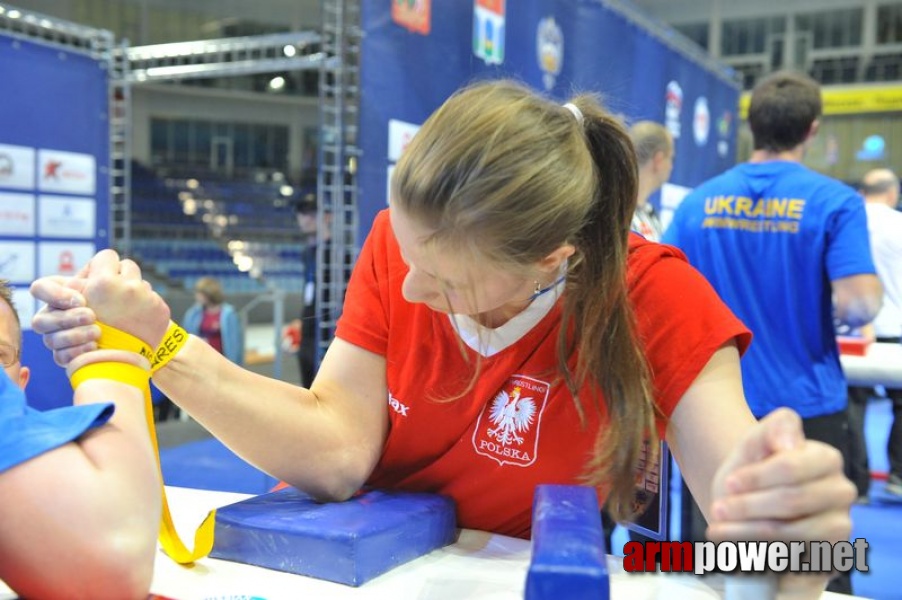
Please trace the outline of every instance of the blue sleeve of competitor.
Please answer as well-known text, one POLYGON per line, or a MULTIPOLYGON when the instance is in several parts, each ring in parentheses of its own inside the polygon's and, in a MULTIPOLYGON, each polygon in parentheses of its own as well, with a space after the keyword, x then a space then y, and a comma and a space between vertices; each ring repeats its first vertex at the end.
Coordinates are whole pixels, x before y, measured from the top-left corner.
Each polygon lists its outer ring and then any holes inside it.
POLYGON ((110 403, 102 403, 67 407, 41 412, 27 406, 24 392, 10 380, 5 371, 0 370, 0 473, 53 449, 75 440, 90 429, 105 424, 113 414, 114 405, 110 403))

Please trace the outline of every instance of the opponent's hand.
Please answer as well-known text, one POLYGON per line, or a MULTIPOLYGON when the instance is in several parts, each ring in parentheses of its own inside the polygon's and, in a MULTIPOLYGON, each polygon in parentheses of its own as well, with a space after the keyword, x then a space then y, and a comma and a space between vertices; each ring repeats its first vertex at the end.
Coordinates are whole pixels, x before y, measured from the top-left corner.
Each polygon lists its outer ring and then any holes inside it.
POLYGON ((159 344, 169 324, 170 310, 166 304, 141 277, 140 268, 131 260, 121 260, 115 251, 103 250, 95 255, 88 265, 73 278, 47 277, 36 280, 31 287, 31 293, 36 299, 46 302, 47 306, 36 314, 33 321, 34 330, 44 336, 44 343, 53 351, 56 362, 64 366, 75 356, 95 348, 100 329, 93 325, 95 319, 136 336, 154 349, 159 344))
POLYGON ((55 362, 64 368, 77 356, 97 349, 97 341, 100 336, 100 329, 95 323, 97 319, 94 311, 86 306, 86 300, 79 290, 83 288, 84 280, 59 276, 49 276, 36 280, 32 285, 30 291, 35 298, 46 303, 32 318, 32 327, 35 332, 42 335, 45 346, 52 350, 55 362))
MULTIPOLYGON (((827 444, 805 439, 800 416, 786 408, 776 410, 754 426, 718 470, 713 483, 708 536, 714 541, 730 540, 828 541, 832 543, 848 540, 851 532, 850 507, 857 494, 854 485, 843 475, 843 462, 840 452, 827 444)), ((781 597, 817 597, 827 577, 806 575, 781 577, 781 597)))

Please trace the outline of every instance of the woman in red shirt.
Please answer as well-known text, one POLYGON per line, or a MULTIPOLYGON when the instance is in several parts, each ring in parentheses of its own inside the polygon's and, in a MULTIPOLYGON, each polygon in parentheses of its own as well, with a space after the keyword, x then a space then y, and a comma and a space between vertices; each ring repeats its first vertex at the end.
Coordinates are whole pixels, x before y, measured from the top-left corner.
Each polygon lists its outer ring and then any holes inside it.
MULTIPOLYGON (((364 484, 445 493, 456 499, 460 526, 528 537, 533 490, 537 483, 590 483, 619 519, 631 516, 635 474, 645 442, 665 436, 709 522, 713 539, 846 540, 850 531, 849 509, 855 493, 833 448, 804 439, 798 415, 783 409, 756 423, 744 400, 738 360, 750 335, 676 248, 641 241, 628 233, 637 195, 636 156, 625 129, 590 96, 581 95, 561 107, 512 82, 483 82, 455 94, 430 117, 410 143, 393 173, 390 208, 377 217, 351 278, 338 331, 309 390, 269 379, 226 363, 214 350, 192 338, 153 379, 166 394, 247 460, 312 495, 325 500, 345 500, 364 484)), ((160 333, 136 321, 124 298, 147 291, 129 263, 106 250, 92 260, 89 279, 76 284, 100 319, 144 339, 159 339, 160 333)), ((33 325, 64 364, 92 332, 82 325, 79 338, 67 329, 66 310, 40 312, 33 325)), ((38 298, 64 309, 72 293, 48 278, 32 287, 38 298)), ((819 595, 824 577, 781 578, 803 597, 819 595)))

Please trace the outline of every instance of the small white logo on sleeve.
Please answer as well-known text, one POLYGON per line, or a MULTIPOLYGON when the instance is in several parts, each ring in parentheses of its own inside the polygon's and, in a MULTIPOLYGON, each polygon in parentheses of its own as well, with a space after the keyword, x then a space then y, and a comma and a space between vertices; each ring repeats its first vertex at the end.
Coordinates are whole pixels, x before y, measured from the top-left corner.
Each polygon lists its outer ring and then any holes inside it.
POLYGON ((402 417, 407 417, 408 415, 409 406, 405 405, 396 398, 389 391, 388 398, 388 403, 391 408, 402 417))

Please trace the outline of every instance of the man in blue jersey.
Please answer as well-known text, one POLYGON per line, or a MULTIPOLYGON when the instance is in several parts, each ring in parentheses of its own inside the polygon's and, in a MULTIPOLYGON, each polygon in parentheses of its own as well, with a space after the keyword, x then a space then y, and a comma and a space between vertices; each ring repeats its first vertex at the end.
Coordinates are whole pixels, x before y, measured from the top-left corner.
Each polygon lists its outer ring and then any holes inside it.
MULTIPOLYGON (((791 407, 803 417, 806 436, 832 444, 847 458, 848 432, 846 385, 835 340, 834 317, 854 328, 871 322, 880 308, 883 294, 871 256, 864 202, 852 188, 801 165, 807 143, 817 132, 822 105, 819 85, 807 76, 782 70, 761 81, 752 92, 748 120, 755 141, 751 159, 700 185, 682 201, 662 241, 679 247, 708 279, 728 305, 753 332, 754 340, 741 362, 744 388, 751 410, 759 419, 779 406, 791 407)), ((849 577, 833 581, 832 591, 849 591, 849 577)))

